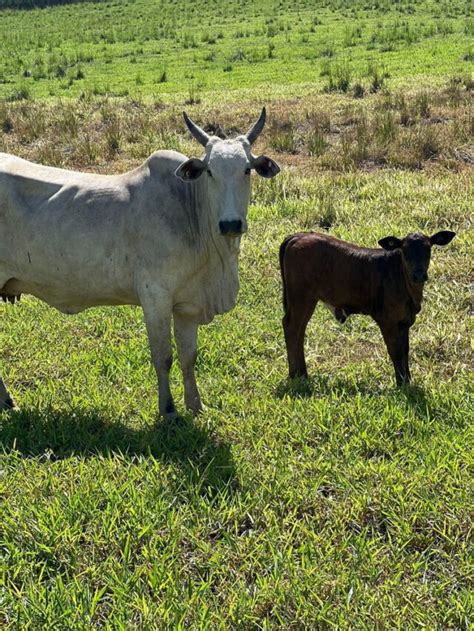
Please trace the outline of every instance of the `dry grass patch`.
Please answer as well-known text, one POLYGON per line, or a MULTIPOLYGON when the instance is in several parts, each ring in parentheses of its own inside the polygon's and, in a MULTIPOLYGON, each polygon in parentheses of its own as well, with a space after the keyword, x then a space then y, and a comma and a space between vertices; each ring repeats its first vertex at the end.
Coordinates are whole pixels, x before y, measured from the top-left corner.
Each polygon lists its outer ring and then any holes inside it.
MULTIPOLYGON (((298 167, 305 172, 317 170, 348 171, 360 168, 369 170, 383 168, 421 169, 437 165, 450 170, 462 169, 474 162, 474 120, 472 106, 472 84, 460 77, 449 80, 444 89, 395 93, 385 92, 358 99, 346 95, 332 94, 269 102, 269 121, 261 148, 278 153, 281 164, 298 167)), ((133 167, 158 148, 172 148, 193 156, 199 151, 188 135, 182 120, 180 108, 157 101, 87 96, 83 99, 60 101, 54 103, 30 100, 17 103, 0 102, 0 149, 36 161, 72 168, 82 168, 107 171, 133 167)), ((183 106, 208 132, 223 136, 232 136, 249 128, 258 113, 239 103, 218 107, 201 104, 183 106)))

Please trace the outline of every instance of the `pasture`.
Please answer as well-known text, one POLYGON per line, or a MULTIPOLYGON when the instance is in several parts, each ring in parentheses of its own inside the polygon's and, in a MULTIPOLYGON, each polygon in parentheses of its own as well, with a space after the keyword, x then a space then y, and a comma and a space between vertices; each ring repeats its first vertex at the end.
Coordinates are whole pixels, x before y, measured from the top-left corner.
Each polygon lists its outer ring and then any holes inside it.
MULTIPOLYGON (((473 457, 471 348, 472 215, 473 207, 472 17, 467 3, 336 1, 203 3, 140 0, 73 4, 32 11, 0 10, 0 150, 56 166, 111 173, 134 168, 157 148, 173 148, 199 157, 200 149, 184 129, 182 108, 207 129, 230 134, 247 129, 265 103, 269 120, 256 148, 278 160, 283 172, 272 181, 254 180, 247 235, 242 238, 241 287, 237 308, 200 329, 197 377, 206 411, 196 419, 187 414, 174 424, 157 420, 156 384, 140 308, 99 308, 69 318, 26 296, 16 305, 0 305, 0 369, 21 409, 0 414, 0 624, 5 628, 113 629, 432 628, 467 629, 473 624, 473 457), (306 350, 310 381, 287 381, 277 247, 286 235, 303 230, 321 230, 373 248, 381 237, 419 231, 430 234, 444 228, 458 233, 451 245, 434 251, 422 310, 411 333, 412 386, 398 389, 377 325, 360 315, 340 325, 319 305, 309 326, 306 350)), ((179 412, 184 410, 178 362, 172 368, 172 386, 179 412)))
MULTIPOLYGON (((319 93, 322 87, 348 89, 355 83, 379 89, 388 75, 395 82, 419 84, 428 80, 439 81, 446 75, 470 74, 473 57, 474 20, 469 3, 462 0, 443 2, 425 0, 394 2, 379 0, 371 5, 364 0, 329 0, 325 2, 282 0, 207 2, 203 0, 185 1, 116 0, 108 2, 82 3, 29 11, 3 11, 0 22, 2 60, 0 67, 0 95, 10 99, 38 96, 71 97, 90 93, 120 96, 149 96, 180 100, 184 94, 192 101, 207 97, 234 100, 231 92, 237 88, 251 101, 255 95, 254 89, 266 99, 293 95, 296 84, 298 94, 319 93)), ((8 5, 22 0, 7 0, 8 5)))

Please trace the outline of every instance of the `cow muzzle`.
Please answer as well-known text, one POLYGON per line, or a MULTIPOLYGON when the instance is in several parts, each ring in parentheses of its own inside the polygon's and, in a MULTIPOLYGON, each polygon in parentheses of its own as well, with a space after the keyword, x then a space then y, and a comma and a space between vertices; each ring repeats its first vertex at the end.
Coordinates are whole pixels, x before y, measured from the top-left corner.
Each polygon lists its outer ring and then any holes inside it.
POLYGON ((242 235, 244 231, 243 226, 243 222, 240 220, 233 220, 229 221, 219 221, 219 228, 221 235, 229 237, 234 237, 242 235))

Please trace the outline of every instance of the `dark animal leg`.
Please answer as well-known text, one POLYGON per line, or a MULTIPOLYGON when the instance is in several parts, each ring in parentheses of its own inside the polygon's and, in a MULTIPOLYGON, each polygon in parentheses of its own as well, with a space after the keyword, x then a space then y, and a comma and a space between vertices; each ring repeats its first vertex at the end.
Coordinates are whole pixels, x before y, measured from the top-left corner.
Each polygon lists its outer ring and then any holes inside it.
POLYGON ((404 357, 403 366, 405 377, 406 384, 411 382, 411 376, 409 368, 409 328, 407 325, 403 330, 402 335, 403 339, 402 340, 404 351, 404 357))
POLYGON ((2 293, 0 293, 0 299, 4 302, 9 302, 14 305, 15 301, 20 301, 21 295, 22 294, 13 295, 9 295, 2 293))
POLYGON ((342 324, 346 322, 347 316, 344 309, 336 308, 334 314, 337 321, 342 324))
POLYGON ((408 356, 409 350, 409 326, 398 324, 387 326, 381 326, 381 331, 386 344, 387 349, 393 364, 395 371, 397 385, 400 386, 406 383, 409 383, 411 378, 409 368, 408 356))
POLYGON ((0 410, 12 409, 14 406, 14 402, 9 394, 4 382, 0 375, 0 410))
POLYGON ((289 307, 282 321, 285 335, 285 340, 286 344, 290 378, 299 377, 307 377, 307 371, 304 353, 304 340, 306 328, 317 304, 317 300, 311 299, 304 302, 297 303, 289 301, 289 307))

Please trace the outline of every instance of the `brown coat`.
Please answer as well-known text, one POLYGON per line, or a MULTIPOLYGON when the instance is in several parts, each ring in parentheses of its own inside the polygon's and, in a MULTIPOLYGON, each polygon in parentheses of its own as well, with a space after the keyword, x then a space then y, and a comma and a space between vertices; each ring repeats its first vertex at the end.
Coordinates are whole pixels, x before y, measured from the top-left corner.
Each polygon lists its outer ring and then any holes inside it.
POLYGON ((426 279, 432 244, 443 245, 453 239, 454 233, 442 232, 432 237, 416 234, 408 235, 403 241, 390 236, 379 242, 385 249, 373 249, 361 247, 322 233, 302 233, 289 236, 280 246, 280 265, 282 277, 285 314, 283 321, 288 357, 290 377, 307 376, 304 354, 304 336, 307 324, 318 301, 324 302, 341 323, 350 315, 358 313, 371 316, 379 325, 395 368, 397 383, 401 383, 410 379, 408 364, 408 332, 421 308, 424 283, 426 279))

